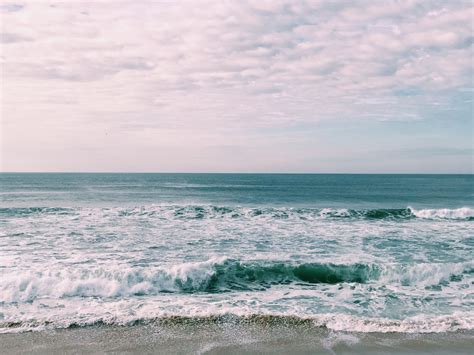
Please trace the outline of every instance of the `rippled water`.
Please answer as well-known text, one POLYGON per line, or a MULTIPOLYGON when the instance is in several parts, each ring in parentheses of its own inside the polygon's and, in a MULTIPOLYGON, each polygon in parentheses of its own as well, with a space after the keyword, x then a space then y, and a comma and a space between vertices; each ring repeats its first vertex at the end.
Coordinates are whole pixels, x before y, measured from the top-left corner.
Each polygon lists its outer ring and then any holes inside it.
POLYGON ((366 331, 432 332, 474 329, 474 232, 473 176, 379 175, 265 175, 199 174, 0 174, 0 332, 19 331, 100 323, 121 324, 152 321, 169 317, 248 317, 256 315, 294 317, 334 329, 366 331))

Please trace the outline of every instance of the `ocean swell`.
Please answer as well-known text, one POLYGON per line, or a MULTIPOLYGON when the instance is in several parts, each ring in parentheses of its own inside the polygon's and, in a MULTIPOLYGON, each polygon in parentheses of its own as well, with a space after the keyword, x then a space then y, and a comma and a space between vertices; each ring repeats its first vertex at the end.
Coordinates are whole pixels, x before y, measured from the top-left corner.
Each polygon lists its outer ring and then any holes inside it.
POLYGON ((138 218, 142 217, 149 218, 156 218, 168 220, 236 219, 298 219, 302 220, 313 219, 362 219, 373 220, 408 219, 453 220, 470 221, 474 220, 474 209, 467 207, 452 209, 443 208, 439 209, 415 209, 411 207, 395 209, 388 209, 384 208, 376 209, 295 208, 285 207, 280 208, 268 207, 239 207, 203 205, 152 205, 132 208, 77 208, 45 207, 13 208, 0 208, 0 216, 7 217, 20 217, 42 215, 61 215, 80 216, 84 214, 113 215, 124 218, 138 218))
POLYGON ((18 272, 12 273, 3 273, 0 282, 0 303, 29 302, 39 298, 51 298, 88 297, 115 298, 134 296, 155 295, 161 293, 216 293, 242 291, 263 291, 273 286, 295 283, 304 284, 375 283, 388 284, 405 286, 414 285, 426 287, 431 286, 444 286, 452 282, 460 282, 467 276, 471 275, 474 269, 472 263, 448 264, 383 265, 358 263, 352 264, 312 263, 293 264, 286 262, 245 262, 223 258, 218 258, 202 262, 178 264, 167 268, 93 268, 18 272))
POLYGON ((353 282, 362 283, 378 275, 378 267, 364 264, 344 265, 310 263, 295 265, 283 263, 242 263, 238 261, 221 258, 197 263, 186 263, 164 268, 145 268, 113 269, 52 270, 41 272, 28 272, 3 275, 0 285, 1 294, 0 302, 30 302, 36 298, 47 297, 59 298, 70 297, 102 297, 111 298, 125 296, 150 295, 166 292, 192 293, 201 292, 218 292, 263 290, 274 285, 296 282, 333 284, 343 282, 353 282))

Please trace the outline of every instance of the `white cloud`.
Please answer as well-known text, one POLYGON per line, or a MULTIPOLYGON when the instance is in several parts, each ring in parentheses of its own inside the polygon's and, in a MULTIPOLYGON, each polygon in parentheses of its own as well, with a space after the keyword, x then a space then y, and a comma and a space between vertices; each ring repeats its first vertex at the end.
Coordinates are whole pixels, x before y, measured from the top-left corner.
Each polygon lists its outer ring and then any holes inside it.
MULTIPOLYGON (((360 1, 227 1, 173 2, 135 1, 63 2, 32 1, 6 3, 1 6, 2 32, 2 126, 4 133, 4 152, 17 150, 15 135, 32 128, 51 139, 59 132, 90 127, 140 131, 150 139, 148 130, 155 129, 157 135, 174 130, 191 139, 196 136, 224 144, 230 135, 240 143, 250 131, 338 120, 406 120, 426 118, 435 105, 440 109, 451 109, 454 101, 445 93, 472 86, 472 3, 468 1, 392 1, 388 2, 360 1)), ((31 134, 30 141, 38 141, 31 134)))

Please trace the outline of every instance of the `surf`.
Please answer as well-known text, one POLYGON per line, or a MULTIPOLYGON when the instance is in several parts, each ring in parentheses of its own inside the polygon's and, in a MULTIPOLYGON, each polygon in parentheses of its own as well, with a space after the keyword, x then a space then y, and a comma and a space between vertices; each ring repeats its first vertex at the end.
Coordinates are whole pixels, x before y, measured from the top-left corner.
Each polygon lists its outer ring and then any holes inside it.
POLYGON ((370 284, 372 288, 390 285, 396 287, 414 285, 427 287, 446 286, 450 283, 460 282, 474 274, 474 263, 442 264, 415 264, 411 265, 358 263, 350 264, 316 263, 318 262, 296 263, 277 261, 264 261, 246 262, 222 257, 200 262, 178 264, 167 267, 106 268, 102 267, 88 268, 53 269, 41 271, 9 274, 4 273, 0 282, 0 303, 31 302, 45 297, 59 299, 64 298, 91 297, 116 298, 135 296, 151 296, 163 293, 178 293, 187 294, 265 291, 279 285, 305 285, 370 284))
POLYGON ((381 220, 405 220, 416 219, 474 221, 474 208, 464 207, 452 209, 445 208, 433 209, 416 209, 412 207, 390 209, 384 208, 366 209, 291 207, 252 207, 230 206, 198 205, 150 205, 130 208, 72 208, 56 207, 0 208, 0 216, 13 217, 51 215, 79 215, 83 214, 112 215, 123 218, 145 217, 169 220, 194 220, 217 219, 247 219, 288 220, 295 219, 299 220, 324 219, 350 219, 381 220))

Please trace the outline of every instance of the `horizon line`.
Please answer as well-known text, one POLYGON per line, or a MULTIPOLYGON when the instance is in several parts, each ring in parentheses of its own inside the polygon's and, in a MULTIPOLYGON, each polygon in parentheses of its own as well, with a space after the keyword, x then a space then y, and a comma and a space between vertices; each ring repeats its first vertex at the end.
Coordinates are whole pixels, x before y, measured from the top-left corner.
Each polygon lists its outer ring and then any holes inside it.
POLYGON ((474 172, 465 173, 461 172, 458 173, 454 172, 194 172, 190 171, 186 172, 161 171, 0 171, 0 174, 205 174, 238 175, 236 174, 245 175, 474 175, 474 172))

